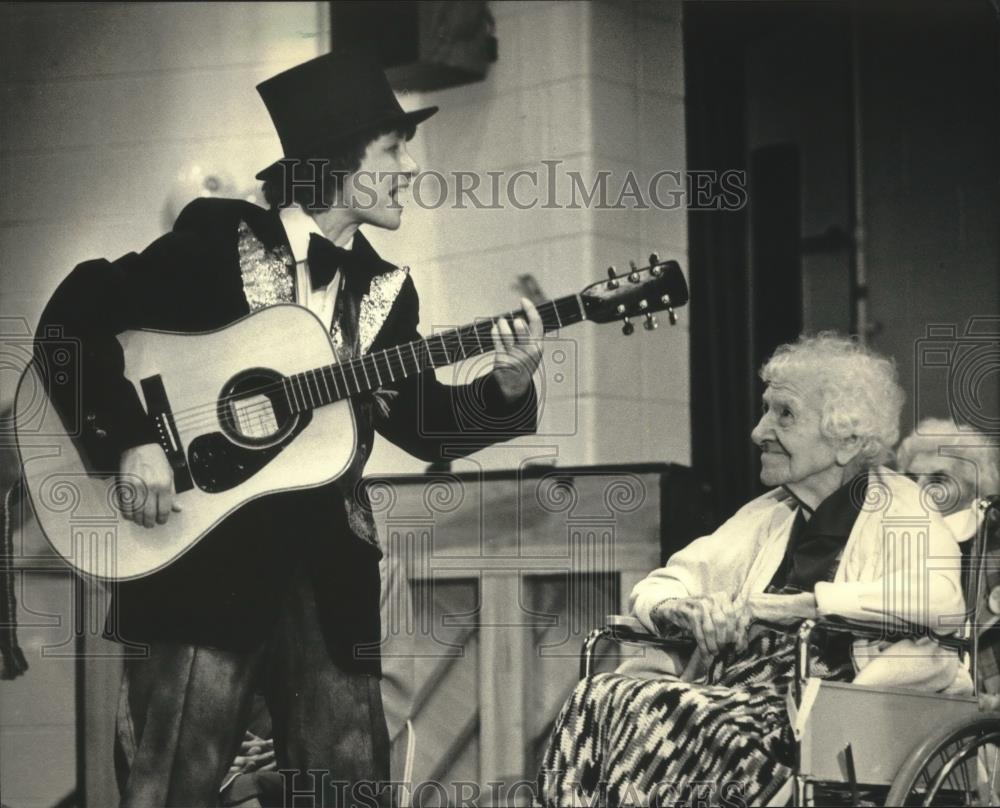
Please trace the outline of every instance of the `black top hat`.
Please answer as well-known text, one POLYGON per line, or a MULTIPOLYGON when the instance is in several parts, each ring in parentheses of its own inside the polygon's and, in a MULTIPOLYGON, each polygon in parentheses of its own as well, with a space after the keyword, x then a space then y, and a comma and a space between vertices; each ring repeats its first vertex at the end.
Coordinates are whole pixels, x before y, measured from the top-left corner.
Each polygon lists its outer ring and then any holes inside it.
MULTIPOLYGON (((277 131, 286 159, 303 159, 331 156, 336 148, 365 130, 415 127, 439 110, 436 105, 407 113, 402 109, 383 71, 371 55, 363 52, 342 52, 323 55, 296 66, 262 82, 257 87, 277 131)), ((255 176, 262 180, 278 167, 281 161, 276 161, 255 176)))

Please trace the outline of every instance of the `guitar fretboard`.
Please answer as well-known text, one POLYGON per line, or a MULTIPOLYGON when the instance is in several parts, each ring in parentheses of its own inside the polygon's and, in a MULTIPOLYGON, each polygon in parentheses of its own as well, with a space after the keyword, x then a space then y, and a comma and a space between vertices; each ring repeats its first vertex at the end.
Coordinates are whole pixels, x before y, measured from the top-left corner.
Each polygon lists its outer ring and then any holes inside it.
MULTIPOLYGON (((309 410, 391 384, 410 376, 441 367, 493 350, 491 331, 494 319, 483 320, 339 363, 328 365, 286 377, 282 382, 289 409, 295 413, 309 410)), ((576 294, 543 303, 537 308, 546 333, 585 320, 582 302, 576 294)), ((524 316, 523 310, 501 315, 506 318, 524 316)))

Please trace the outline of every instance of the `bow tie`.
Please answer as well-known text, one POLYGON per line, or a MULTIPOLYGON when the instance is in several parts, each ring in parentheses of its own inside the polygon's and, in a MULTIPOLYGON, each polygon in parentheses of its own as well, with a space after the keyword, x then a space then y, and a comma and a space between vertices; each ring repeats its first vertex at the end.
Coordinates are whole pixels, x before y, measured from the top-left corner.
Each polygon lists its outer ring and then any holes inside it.
POLYGON ((342 269, 346 272, 355 261, 355 257, 351 251, 337 246, 327 239, 313 232, 310 237, 307 255, 307 260, 310 277, 313 288, 321 288, 328 285, 332 280, 338 269, 342 269))

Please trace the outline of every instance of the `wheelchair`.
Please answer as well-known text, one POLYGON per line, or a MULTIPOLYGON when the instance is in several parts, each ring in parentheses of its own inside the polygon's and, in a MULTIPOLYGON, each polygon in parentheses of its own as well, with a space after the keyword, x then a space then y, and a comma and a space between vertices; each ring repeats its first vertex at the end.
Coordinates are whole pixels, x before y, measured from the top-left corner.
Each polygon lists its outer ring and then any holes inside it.
MULTIPOLYGON (((779 628, 796 633, 796 677, 790 695, 789 715, 796 744, 795 763, 790 781, 772 804, 813 805, 963 806, 1000 805, 1000 713, 981 708, 979 676, 973 675, 974 694, 967 696, 823 680, 811 676, 810 638, 816 630, 849 635, 855 639, 893 640, 928 637, 928 629, 900 622, 887 627, 827 616, 779 628)), ((963 544, 962 578, 966 604, 964 627, 954 635, 929 634, 944 647, 956 650, 971 672, 979 671, 979 643, 976 617, 986 578, 987 543, 992 550, 1000 537, 1000 496, 976 502, 981 518, 977 533, 963 544)), ((658 647, 673 652, 690 650, 694 642, 680 632, 670 636, 650 635, 634 617, 612 615, 604 627, 593 630, 585 640, 581 654, 581 679, 594 673, 598 646, 607 642, 658 647)))

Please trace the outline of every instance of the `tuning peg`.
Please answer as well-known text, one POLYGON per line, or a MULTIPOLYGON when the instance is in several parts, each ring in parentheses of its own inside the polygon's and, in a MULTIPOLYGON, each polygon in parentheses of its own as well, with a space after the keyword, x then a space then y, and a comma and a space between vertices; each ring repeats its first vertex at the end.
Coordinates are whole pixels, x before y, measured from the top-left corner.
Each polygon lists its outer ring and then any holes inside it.
POLYGON ((637 266, 634 261, 630 260, 629 262, 630 268, 630 272, 628 276, 628 280, 633 283, 639 283, 639 279, 640 280, 637 266))
POLYGON ((633 334, 634 330, 634 327, 630 320, 627 316, 623 318, 623 322, 622 333, 627 336, 633 334))
POLYGON ((609 266, 607 271, 609 279, 607 283, 607 289, 616 289, 619 287, 619 283, 616 278, 615 270, 614 266, 609 266))
POLYGON ((661 263, 657 253, 654 252, 649 255, 649 263, 650 267, 655 267, 661 263))
POLYGON ((672 306, 672 302, 669 294, 664 294, 660 299, 661 302, 665 307, 668 313, 669 322, 671 326, 676 325, 677 319, 675 312, 672 306))
POLYGON ((648 304, 647 300, 643 299, 638 302, 638 308, 642 311, 646 311, 648 308, 648 304))
POLYGON ((650 331, 656 329, 658 325, 658 322, 655 316, 651 313, 647 312, 645 316, 644 328, 650 331))

